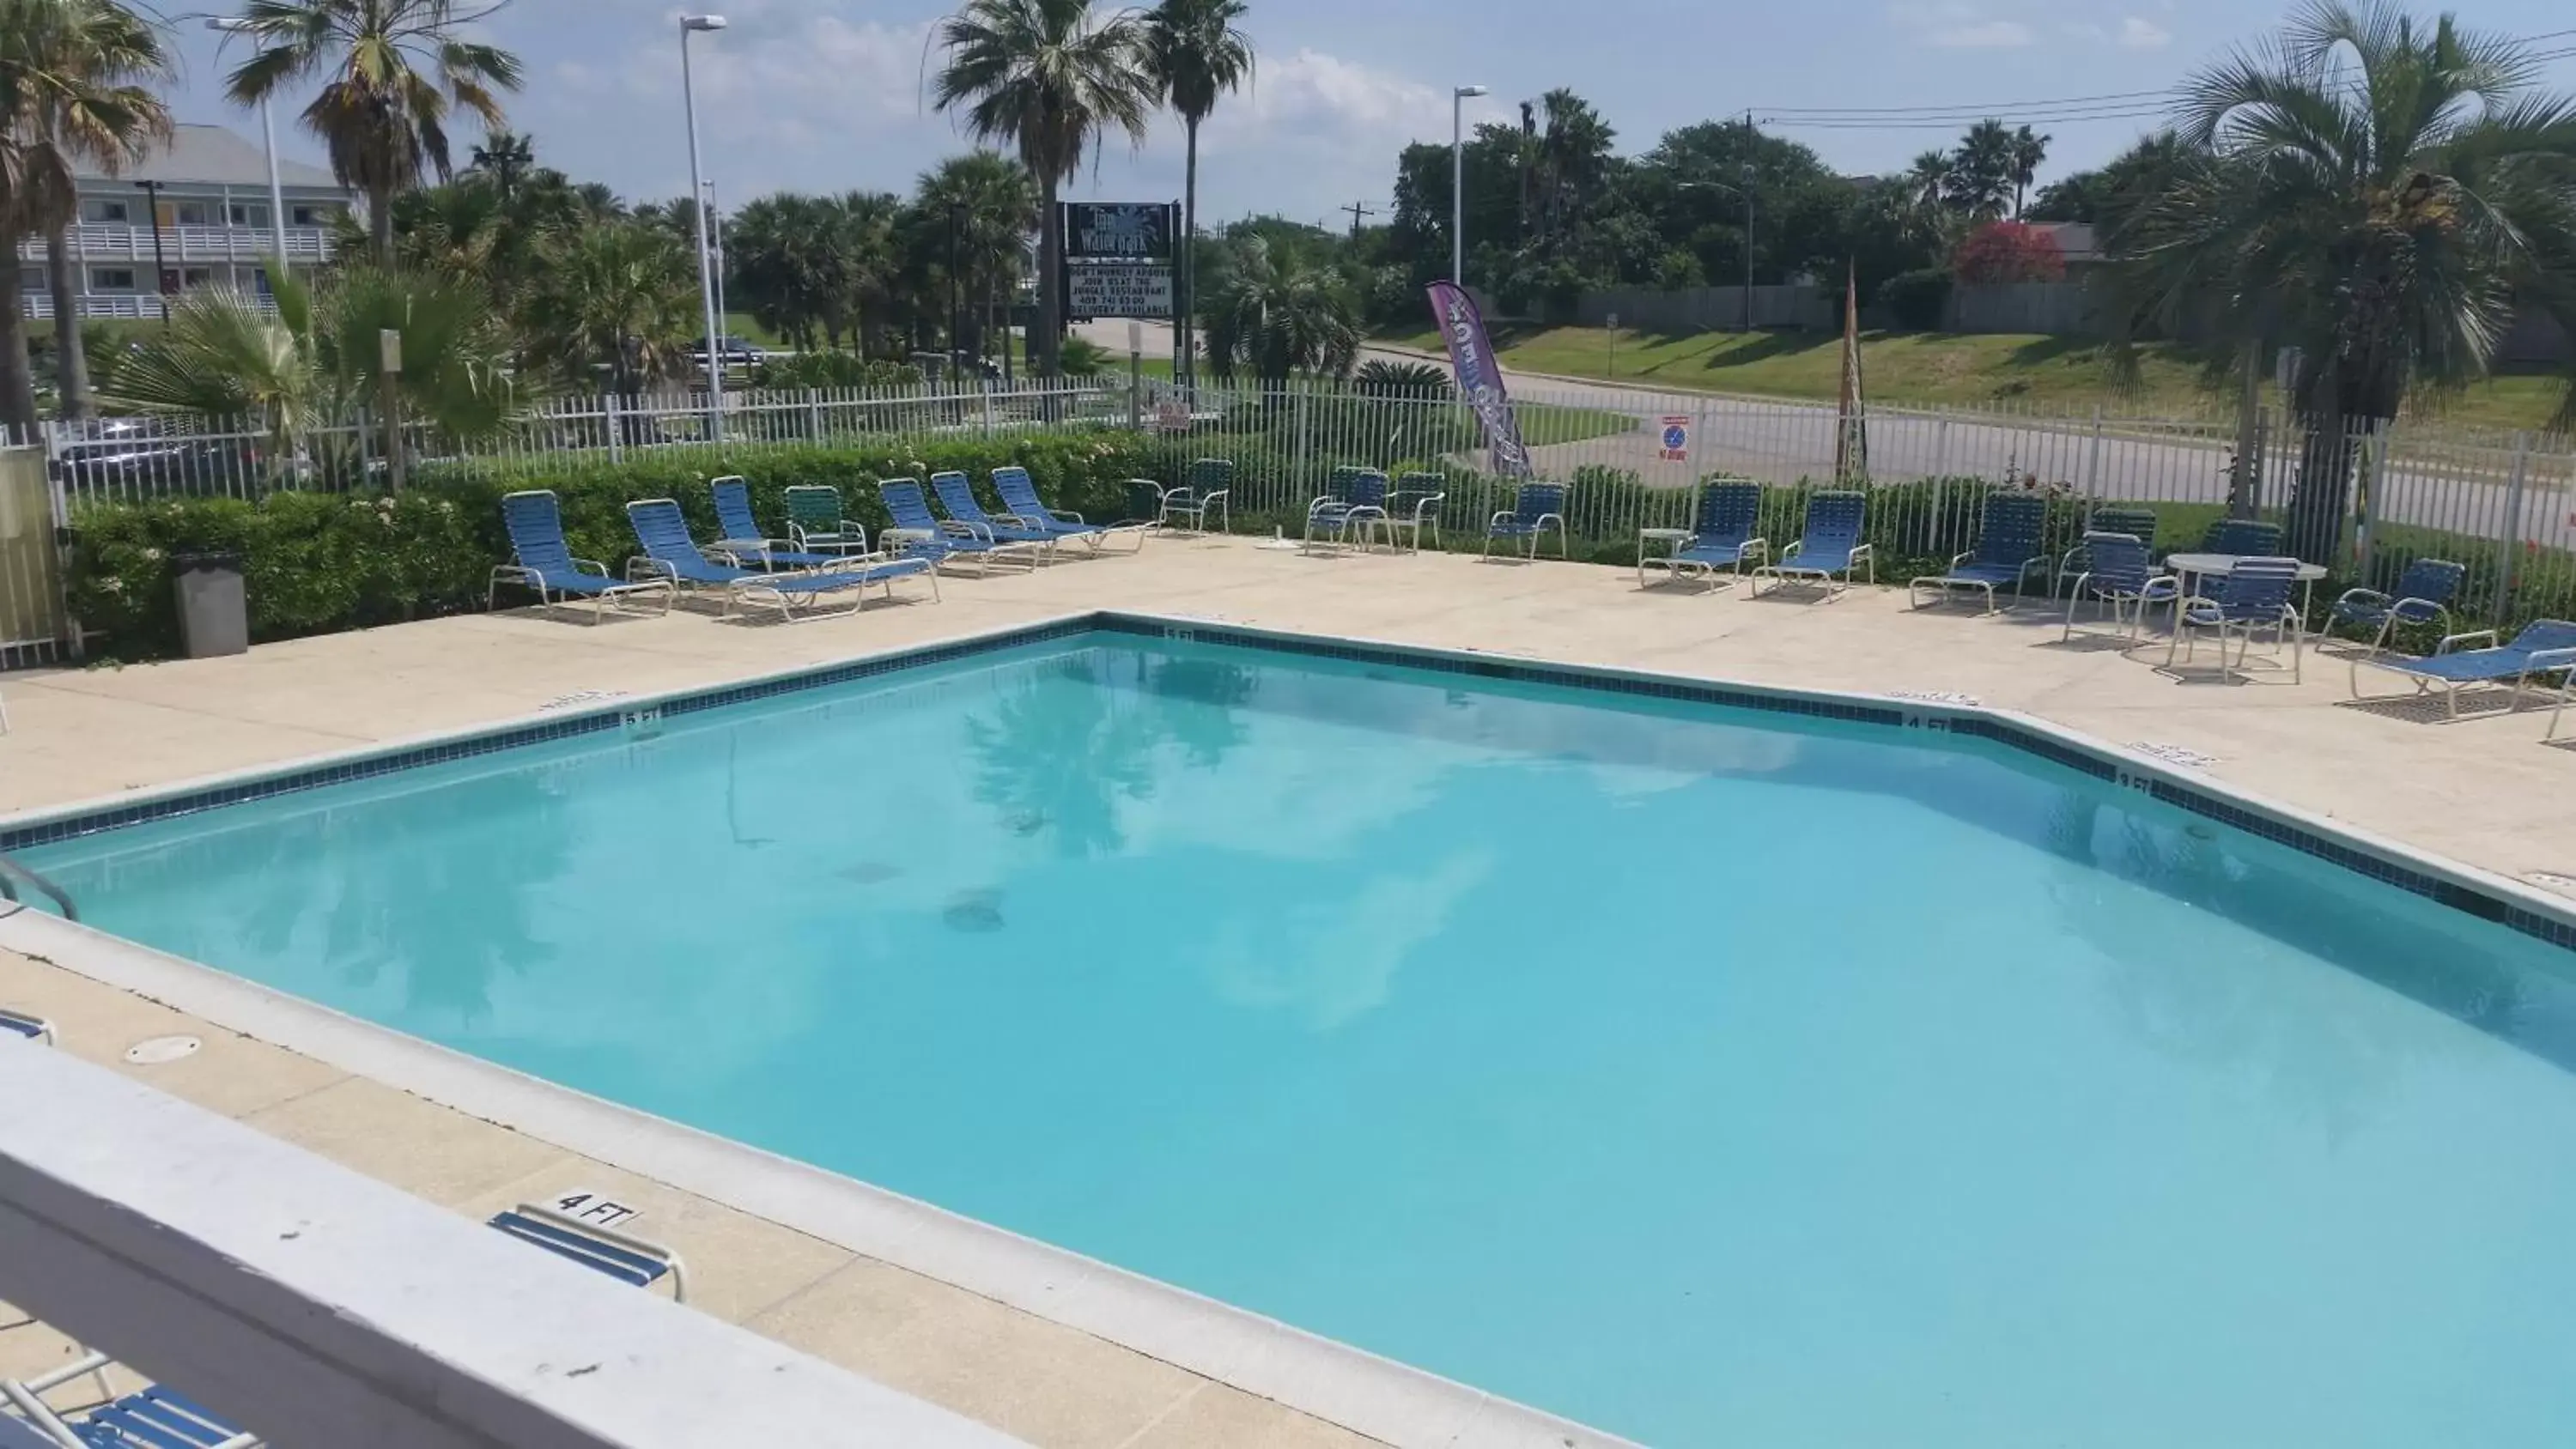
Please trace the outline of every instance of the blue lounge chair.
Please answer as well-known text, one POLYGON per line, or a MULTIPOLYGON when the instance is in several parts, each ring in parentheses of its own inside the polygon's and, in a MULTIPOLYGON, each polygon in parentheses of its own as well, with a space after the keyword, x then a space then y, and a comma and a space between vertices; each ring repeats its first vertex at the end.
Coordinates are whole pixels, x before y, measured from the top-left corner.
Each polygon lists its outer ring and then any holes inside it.
POLYGON ((1159 493, 1157 521, 1168 527, 1177 519, 1187 519, 1194 531, 1204 530, 1210 512, 1221 515, 1221 526, 1230 526, 1230 496, 1234 465, 1230 460, 1203 458, 1192 463, 1183 482, 1159 493))
POLYGON ((785 490, 790 546, 801 552, 830 555, 836 558, 870 552, 864 527, 860 522, 843 517, 844 503, 840 489, 827 483, 791 486, 785 490))
POLYGON ((2398 623, 2427 624, 2439 621, 2447 635, 2452 621, 2448 605, 2464 581, 2465 567, 2459 563, 2419 557, 2409 563, 2390 592, 2357 587, 2347 591, 2334 603, 2327 628, 2344 623, 2373 630, 2371 653, 2380 653, 2398 623))
POLYGON ((667 580, 616 582, 604 563, 573 558, 563 532, 557 496, 547 489, 508 493, 502 501, 506 529, 512 544, 514 562, 494 567, 487 585, 487 611, 497 606, 497 589, 504 581, 535 591, 542 608, 567 600, 586 598, 594 602, 594 624, 600 620, 608 607, 642 595, 659 593, 666 614, 673 600, 673 589, 667 580))
POLYGON ((668 1278, 675 1302, 687 1302, 687 1270, 677 1253, 664 1246, 579 1219, 542 1205, 523 1203, 490 1219, 487 1226, 637 1287, 646 1287, 668 1278))
MULTIPOLYGON (((2474 631, 2444 638, 2432 655, 2416 658, 2379 655, 2356 659, 2351 683, 2355 697, 2361 699, 2359 665, 2394 672, 2413 683, 2418 697, 2438 687, 2444 691, 2447 716, 2457 719, 2457 696, 2462 689, 2475 685, 2511 684, 2512 707, 2519 710, 2526 685, 2533 676, 2576 668, 2576 622, 2547 619, 2527 623, 2509 642, 2500 644, 2497 630, 2474 631), (2486 640, 2486 647, 2460 648, 2476 640, 2486 640)), ((2552 731, 2554 735, 2557 711, 2553 710, 2552 731)))
POLYGON ((1494 513, 1489 521, 1484 550, 1488 558, 1497 539, 1519 543, 1526 559, 1536 559, 1541 536, 1551 531, 1559 538, 1560 558, 1569 557, 1565 511, 1568 487, 1559 483, 1524 482, 1516 488, 1514 508, 1494 513))
POLYGON ((154 1385, 120 1397, 113 1396, 106 1370, 115 1362, 105 1353, 89 1353, 38 1377, 0 1384, 0 1396, 51 1442, 83 1449, 255 1449, 263 1442, 255 1435, 235 1428, 214 1412, 165 1386, 154 1385), (40 1396, 75 1379, 96 1374, 102 1401, 97 1407, 58 1415, 40 1396))
POLYGON ((2299 561, 2288 557, 2238 558, 2216 597, 2190 597, 2177 602, 2173 638, 2168 651, 2168 667, 2178 655, 2187 657, 2201 631, 2215 631, 2219 640, 2221 681, 2241 672, 2255 635, 2268 627, 2279 641, 2287 641, 2292 653, 2292 682, 2299 681, 2305 619, 2292 599, 2298 585, 2299 561), (2236 667, 2232 671, 2227 660, 2227 642, 2231 633, 2242 638, 2236 667))
POLYGON ((899 555, 940 567, 955 559, 974 558, 980 571, 988 571, 996 558, 1015 557, 1034 568, 1036 545, 1018 541, 1000 542, 970 523, 936 518, 920 483, 912 478, 882 479, 877 488, 892 521, 891 527, 880 535, 880 542, 899 555))
POLYGON ((1400 533, 1405 547, 1418 552, 1424 532, 1429 532, 1434 548, 1439 544, 1439 509, 1447 494, 1447 480, 1444 474, 1424 471, 1403 474, 1388 497, 1385 525, 1392 540, 1400 533))
POLYGON ((673 587, 721 589, 725 596, 724 614, 729 618, 739 604, 763 602, 773 605, 789 621, 832 595, 848 593, 851 602, 840 613, 854 612, 863 605, 866 586, 881 586, 891 598, 893 581, 915 574, 928 579, 934 599, 938 597, 936 574, 928 560, 909 558, 888 559, 881 555, 851 555, 837 561, 832 573, 772 573, 711 562, 691 538, 677 502, 666 498, 629 502, 626 513, 645 556, 629 561, 630 577, 664 579, 673 587))
POLYGON ((1370 530, 1384 523, 1387 517, 1386 502, 1391 485, 1383 472, 1363 468, 1335 469, 1338 492, 1310 501, 1303 542, 1311 548, 1320 542, 1328 546, 1342 546, 1356 539, 1364 548, 1370 530))
POLYGON ((2034 570, 2045 578, 2052 564, 2041 543, 2047 515, 2047 500, 2036 495, 1994 493, 1984 499, 1978 548, 1955 556, 1944 574, 1914 578, 1908 585, 1911 605, 1922 608, 1924 587, 1931 586, 1936 603, 1956 587, 1983 590, 1988 614, 1996 611, 1996 589, 2009 583, 2018 603, 2034 570))
POLYGON ((0 1007, 0 1033, 15 1035, 46 1045, 56 1044, 56 1031, 49 1019, 0 1007))
POLYGON ((1016 517, 988 515, 975 495, 967 474, 957 471, 933 472, 929 480, 938 500, 953 522, 964 524, 978 536, 997 543, 1023 543, 1031 546, 1031 552, 1051 555, 1058 538, 1053 533, 1028 525, 1016 517))
POLYGON ((2078 549, 2069 552, 2069 559, 2080 557, 2086 569, 2076 577, 2068 599, 2066 626, 2060 642, 2073 638, 2079 606, 2088 599, 2093 600, 2127 639, 2134 642, 2144 627, 2147 610, 2157 603, 2173 604, 2180 598, 2178 581, 2154 572, 2151 550, 2139 535, 2096 530, 2087 533, 2078 549))
POLYGON ((1641 548, 1637 574, 1641 589, 1646 584, 1646 568, 1663 567, 1677 581, 1694 572, 1716 584, 1718 570, 1724 567, 1740 578, 1748 560, 1768 562, 1768 541, 1756 535, 1762 494, 1760 483, 1743 480, 1711 482, 1701 490, 1695 509, 1692 537, 1678 542, 1666 558, 1648 557, 1641 548))
POLYGON ((1816 493, 1808 503, 1802 537, 1786 547, 1777 562, 1755 568, 1751 588, 1758 597, 1763 576, 1774 578, 1774 594, 1793 580, 1811 581, 1822 590, 1821 598, 1832 599, 1850 588, 1853 572, 1866 564, 1869 583, 1874 583, 1874 547, 1861 541, 1866 521, 1866 496, 1856 491, 1831 491, 1816 493))
POLYGON ((1150 527, 1153 509, 1145 509, 1136 521, 1117 525, 1091 524, 1079 512, 1050 510, 1040 497, 1027 470, 1013 465, 994 469, 990 477, 1010 516, 1023 526, 1043 531, 1059 540, 1078 539, 1099 550, 1115 532, 1133 533, 1139 551, 1150 527))
POLYGON ((771 570, 828 569, 845 562, 849 551, 810 551, 797 549, 792 540, 762 537, 752 508, 747 481, 738 475, 712 479, 711 492, 722 537, 707 550, 740 566, 771 570))
POLYGON ((2241 557, 2266 557, 2279 555, 2282 535, 2281 525, 2256 519, 2223 518, 2213 522, 2205 532, 2199 551, 2241 557))
MULTIPOLYGON (((2086 519, 2086 537, 2096 533, 2117 536, 2131 536, 2146 545, 2151 552, 2157 536, 2158 520, 2152 509, 2116 507, 2093 509, 2086 519)), ((2073 547, 2057 563, 2051 582, 2051 598, 2061 596, 2066 579, 2089 571, 2089 560, 2084 541, 2073 547)))

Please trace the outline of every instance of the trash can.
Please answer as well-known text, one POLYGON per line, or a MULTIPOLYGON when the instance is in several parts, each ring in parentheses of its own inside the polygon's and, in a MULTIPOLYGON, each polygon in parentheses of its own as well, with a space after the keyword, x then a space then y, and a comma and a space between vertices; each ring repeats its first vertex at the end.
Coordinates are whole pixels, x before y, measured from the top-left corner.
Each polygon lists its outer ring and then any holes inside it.
POLYGON ((174 556, 176 597, 185 656, 199 658, 244 653, 248 646, 246 595, 240 557, 228 554, 189 554, 174 556))

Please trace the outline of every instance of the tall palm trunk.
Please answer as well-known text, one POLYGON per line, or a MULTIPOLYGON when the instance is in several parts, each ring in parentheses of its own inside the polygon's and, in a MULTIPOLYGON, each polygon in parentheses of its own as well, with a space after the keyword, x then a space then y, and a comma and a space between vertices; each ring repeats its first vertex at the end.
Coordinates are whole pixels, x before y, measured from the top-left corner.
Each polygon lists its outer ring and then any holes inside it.
POLYGON ((1058 374, 1062 328, 1060 287, 1061 239, 1058 217, 1059 179, 1051 173, 1043 177, 1040 217, 1041 233, 1036 321, 1028 348, 1031 375, 1041 380, 1052 379, 1058 374))
POLYGON ((394 238, 391 212, 392 190, 389 185, 378 183, 369 186, 370 232, 376 259, 380 265, 391 267, 394 261, 394 238))
MULTIPOLYGON (((23 270, 13 261, 0 268, 0 422, 14 435, 5 441, 18 442, 32 438, 38 421, 32 368, 28 352, 24 313, 23 270)), ((13 232, 0 235, 0 245, 6 245, 8 257, 14 259, 23 238, 13 232)))
POLYGON ((1177 308, 1178 360, 1182 385, 1193 386, 1195 379, 1195 204, 1198 168, 1199 116, 1186 116, 1185 121, 1186 145, 1184 218, 1181 238, 1177 242, 1177 260, 1181 285, 1177 308))
POLYGON ((58 228, 46 237, 46 263, 54 326, 61 416, 68 419, 88 418, 92 412, 90 386, 75 277, 66 228, 58 228))

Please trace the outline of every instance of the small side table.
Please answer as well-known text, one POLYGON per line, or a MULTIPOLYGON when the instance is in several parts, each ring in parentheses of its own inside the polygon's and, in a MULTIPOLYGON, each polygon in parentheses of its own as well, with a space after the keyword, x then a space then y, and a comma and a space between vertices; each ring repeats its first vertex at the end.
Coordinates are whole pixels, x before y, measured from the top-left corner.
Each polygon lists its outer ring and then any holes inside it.
POLYGON ((1680 546, 1696 536, 1691 529, 1640 527, 1639 532, 1637 575, 1640 588, 1645 587, 1649 545, 1658 542, 1668 545, 1665 560, 1680 546))

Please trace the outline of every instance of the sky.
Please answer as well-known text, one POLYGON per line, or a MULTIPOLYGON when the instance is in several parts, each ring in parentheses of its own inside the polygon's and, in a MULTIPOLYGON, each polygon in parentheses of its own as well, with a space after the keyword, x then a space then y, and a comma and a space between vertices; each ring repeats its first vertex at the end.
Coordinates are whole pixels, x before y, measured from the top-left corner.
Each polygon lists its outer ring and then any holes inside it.
MULTIPOLYGON (((2276 23, 2285 9, 2203 0, 1811 0, 1785 5, 1669 0, 1254 0, 1244 25, 1260 56, 1254 84, 1222 102, 1202 133, 1201 219, 1207 225, 1262 211, 1347 227, 1354 203, 1387 213, 1397 153, 1408 140, 1448 140, 1452 86, 1481 83, 1493 96, 1467 102, 1466 121, 1513 119, 1515 102, 1567 85, 1597 105, 1633 155, 1676 126, 1750 112, 1769 129, 1802 141, 1845 174, 1897 171, 1917 152, 1953 142, 1966 121, 1882 115, 1828 122, 1813 113, 1837 108, 1989 110, 2053 136, 2042 180, 2106 160, 2155 123, 2158 93, 2276 23)), ((705 167, 726 207, 770 191, 908 190, 923 169, 973 143, 926 99, 933 27, 952 6, 933 0, 731 0, 726 31, 692 39, 705 167)), ((513 0, 482 27, 527 63, 527 86, 508 106, 514 126, 535 135, 539 160, 639 199, 685 195, 689 172, 675 7, 643 0, 513 0)), ((1180 126, 1163 117, 1139 147, 1112 138, 1066 195, 1134 201, 1177 199, 1183 186, 1180 126)), ((178 119, 228 124, 256 140, 258 120, 223 101, 222 77, 246 52, 183 20, 178 119)), ((2466 24, 2526 37, 2561 32, 2539 48, 2576 50, 2576 14, 2560 0, 2493 0, 2455 11, 2466 24)), ((294 120, 301 98, 277 115, 285 154, 319 163, 322 149, 294 120)), ((2576 54, 2549 62, 2548 84, 2576 93, 2576 54)))

